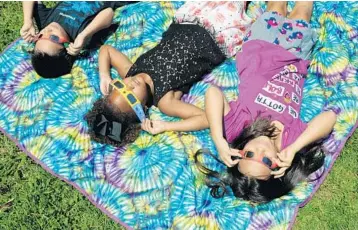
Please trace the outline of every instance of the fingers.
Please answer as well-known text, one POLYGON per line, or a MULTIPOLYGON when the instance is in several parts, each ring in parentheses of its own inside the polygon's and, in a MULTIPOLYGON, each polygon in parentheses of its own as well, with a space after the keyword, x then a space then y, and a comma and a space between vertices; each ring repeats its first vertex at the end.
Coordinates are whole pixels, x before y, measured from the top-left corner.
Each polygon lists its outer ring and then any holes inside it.
POLYGON ((29 32, 32 37, 35 37, 36 36, 36 32, 35 29, 30 29, 30 31, 29 32))
POLYGON ((285 171, 289 168, 287 167, 283 167, 281 168, 277 171, 273 171, 272 170, 271 175, 273 175, 275 179, 276 178, 282 177, 285 173, 285 171))
POLYGON ((23 34, 22 37, 25 41, 29 42, 32 37, 30 33, 27 32, 23 34))
POLYGON ((36 33, 35 29, 32 25, 28 26, 30 25, 25 25, 21 28, 20 33, 21 37, 26 41, 29 42, 33 42, 35 41, 35 37, 36 33))
POLYGON ((77 47, 73 45, 75 44, 71 43, 70 43, 68 48, 67 49, 67 53, 73 56, 75 56, 79 54, 81 50, 81 47, 77 47))
POLYGON ((229 149, 229 151, 227 151, 220 155, 223 161, 228 167, 232 167, 238 164, 240 160, 239 158, 235 158, 237 157, 241 157, 241 155, 234 151, 238 151, 235 149, 229 149), (235 157, 234 159, 231 157, 235 157))
POLYGON ((277 171, 272 171, 271 174, 272 176, 273 174, 274 178, 278 178, 282 177, 285 173, 285 171, 292 165, 290 164, 292 163, 283 161, 280 159, 276 159, 275 161, 280 169, 277 171))
POLYGON ((240 153, 240 150, 236 149, 230 148, 231 156, 237 156, 241 158, 242 157, 240 153))
POLYGON ((104 95, 108 95, 108 84, 102 83, 100 86, 101 93, 104 95))
POLYGON ((157 134, 157 131, 152 121, 148 119, 146 119, 142 122, 141 127, 141 128, 149 133, 154 134, 152 135, 157 134))
POLYGON ((279 161, 277 161, 277 165, 282 168, 283 167, 289 167, 292 165, 290 163, 279 161))
POLYGON ((146 131, 149 132, 148 120, 150 119, 145 119, 141 124, 141 128, 146 131))
POLYGON ((232 160, 230 155, 227 157, 223 157, 223 159, 222 159, 226 166, 227 165, 228 167, 232 167, 238 164, 240 160, 241 159, 232 160))

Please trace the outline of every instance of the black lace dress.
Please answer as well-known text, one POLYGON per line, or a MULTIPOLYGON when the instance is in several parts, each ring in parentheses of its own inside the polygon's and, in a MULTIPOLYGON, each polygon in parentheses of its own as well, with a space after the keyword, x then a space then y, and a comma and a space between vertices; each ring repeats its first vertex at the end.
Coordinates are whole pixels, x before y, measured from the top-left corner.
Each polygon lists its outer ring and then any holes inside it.
POLYGON ((126 77, 135 75, 139 73, 146 73, 152 78, 154 86, 153 104, 156 106, 161 98, 168 92, 172 90, 178 90, 187 93, 192 85, 196 82, 201 80, 204 75, 210 72, 217 66, 223 62, 226 58, 216 43, 205 29, 197 25, 191 24, 172 24, 164 34, 162 40, 156 47, 139 57, 128 72, 126 77))

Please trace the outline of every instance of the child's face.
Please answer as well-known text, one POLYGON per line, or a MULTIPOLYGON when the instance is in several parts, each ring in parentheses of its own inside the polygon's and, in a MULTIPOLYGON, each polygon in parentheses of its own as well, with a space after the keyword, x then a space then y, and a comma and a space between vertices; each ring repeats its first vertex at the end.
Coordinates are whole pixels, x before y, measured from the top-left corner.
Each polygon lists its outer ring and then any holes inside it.
MULTIPOLYGON (((60 50, 64 48, 63 45, 54 42, 49 40, 44 39, 40 39, 36 42, 35 47, 35 51, 38 52, 42 52, 52 56, 55 55, 60 52, 60 50)), ((47 36, 51 35, 55 35, 59 37, 65 38, 69 39, 67 34, 61 26, 57 23, 53 22, 54 23, 51 23, 40 31, 39 34, 42 34, 47 36)))
MULTIPOLYGON (((259 154, 268 158, 273 162, 277 157, 277 150, 275 146, 273 141, 268 137, 264 136, 260 136, 248 142, 245 146, 243 150, 246 151, 250 151, 256 154, 259 154)), ((269 167, 259 162, 246 158, 240 160, 238 166, 240 172, 245 175, 254 178, 264 180, 268 180, 271 175, 269 174, 273 171, 269 167)))
MULTIPOLYGON (((146 84, 143 78, 139 75, 134 75, 136 76, 124 78, 123 81, 125 85, 126 85, 127 89, 131 90, 140 101, 144 106, 147 100, 147 91, 146 84)), ((132 112, 133 112, 133 110, 126 100, 123 97, 117 90, 112 90, 109 94, 108 98, 110 102, 110 103, 114 104, 118 107, 120 111, 125 113, 132 112)))

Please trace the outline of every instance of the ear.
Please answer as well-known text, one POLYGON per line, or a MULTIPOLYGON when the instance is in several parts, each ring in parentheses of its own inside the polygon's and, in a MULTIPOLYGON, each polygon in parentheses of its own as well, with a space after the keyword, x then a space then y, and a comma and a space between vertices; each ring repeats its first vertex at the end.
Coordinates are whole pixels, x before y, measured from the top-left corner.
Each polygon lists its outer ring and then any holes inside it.
POLYGON ((276 120, 273 121, 269 124, 272 125, 277 129, 281 131, 284 129, 284 125, 280 122, 276 120))

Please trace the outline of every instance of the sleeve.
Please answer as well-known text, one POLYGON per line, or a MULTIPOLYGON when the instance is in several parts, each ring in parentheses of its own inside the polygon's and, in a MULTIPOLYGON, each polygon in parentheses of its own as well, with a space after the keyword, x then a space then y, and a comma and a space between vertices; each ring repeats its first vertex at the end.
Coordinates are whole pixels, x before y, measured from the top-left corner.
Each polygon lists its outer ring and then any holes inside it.
POLYGON ((298 119, 297 122, 294 123, 289 126, 291 127, 285 127, 283 135, 282 144, 281 149, 284 149, 296 141, 297 138, 304 132, 308 125, 308 123, 306 123, 298 119), (287 135, 287 137, 284 136, 287 135))
POLYGON ((242 105, 239 101, 239 99, 237 100, 229 103, 230 107, 230 109, 229 113, 224 116, 223 123, 223 128, 225 136, 225 137, 229 143, 232 143, 235 139, 242 131, 246 126, 247 125, 251 123, 253 118, 249 110, 243 106, 242 105))
POLYGON ((44 4, 36 2, 34 6, 33 12, 33 16, 35 20, 37 26, 39 30, 41 30, 48 24, 47 21, 48 16, 49 16, 53 9, 51 8, 47 8, 44 4))

